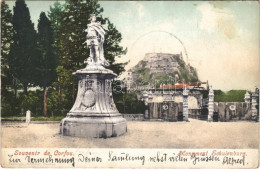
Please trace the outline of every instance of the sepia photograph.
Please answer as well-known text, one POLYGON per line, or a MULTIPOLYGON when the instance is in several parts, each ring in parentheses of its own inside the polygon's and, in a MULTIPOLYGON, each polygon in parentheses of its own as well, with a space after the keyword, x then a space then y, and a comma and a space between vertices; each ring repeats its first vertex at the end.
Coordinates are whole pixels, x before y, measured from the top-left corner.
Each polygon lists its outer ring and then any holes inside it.
POLYGON ((134 167, 159 168, 259 168, 259 45, 259 1, 108 1, 84 0, 1 0, 1 167, 6 168, 61 168, 86 167, 117 168, 134 167))

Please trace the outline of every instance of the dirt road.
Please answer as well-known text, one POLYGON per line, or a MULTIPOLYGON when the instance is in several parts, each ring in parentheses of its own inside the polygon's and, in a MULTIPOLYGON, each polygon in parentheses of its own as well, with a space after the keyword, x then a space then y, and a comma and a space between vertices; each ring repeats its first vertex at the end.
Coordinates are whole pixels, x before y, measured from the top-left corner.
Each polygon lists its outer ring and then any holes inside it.
POLYGON ((2 123, 2 148, 29 147, 48 147, 52 148, 56 147, 65 148, 80 148, 78 147, 87 148, 258 148, 259 142, 259 123, 242 121, 238 122, 208 122, 191 119, 190 122, 156 122, 128 121, 128 131, 125 135, 117 137, 104 139, 84 138, 78 138, 59 135, 59 123, 43 123, 39 124, 33 123, 28 125, 24 123, 2 123))

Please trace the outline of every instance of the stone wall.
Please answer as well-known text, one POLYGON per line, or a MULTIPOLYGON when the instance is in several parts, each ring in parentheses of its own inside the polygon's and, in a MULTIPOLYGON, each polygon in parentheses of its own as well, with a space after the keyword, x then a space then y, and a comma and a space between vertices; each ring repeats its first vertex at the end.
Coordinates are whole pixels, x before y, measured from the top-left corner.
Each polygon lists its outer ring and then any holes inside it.
POLYGON ((251 120, 251 108, 250 103, 240 102, 214 102, 214 112, 218 112, 218 121, 222 121, 239 120, 251 120))
POLYGON ((201 110, 199 109, 190 109, 188 110, 189 112, 189 118, 200 119, 201 114, 201 110))
POLYGON ((177 103, 170 101, 169 102, 157 103, 149 103, 148 106, 149 106, 148 111, 148 119, 161 119, 167 121, 181 121, 183 109, 183 104, 181 103, 177 103))
MULTIPOLYGON (((226 122, 224 121, 248 120, 252 120, 252 116, 251 107, 250 103, 240 102, 214 102, 214 121, 219 121, 226 122)), ((178 103, 171 101, 165 101, 163 102, 156 102, 148 103, 148 118, 146 119, 160 119, 166 121, 182 121, 183 115, 183 105, 182 103, 178 103)), ((203 114, 203 110, 199 109, 189 109, 189 118, 193 118, 203 120, 207 120, 207 114, 203 114)))
MULTIPOLYGON (((159 91, 155 91, 157 92, 149 93, 148 92, 148 96, 152 98, 151 99, 147 101, 151 103, 154 102, 161 103, 165 101, 170 102, 168 101, 173 101, 177 103, 182 103, 183 101, 183 95, 181 91, 176 91, 178 92, 172 91, 164 91, 166 92, 159 91)), ((188 108, 191 109, 198 109, 202 106, 202 102, 203 96, 199 91, 191 91, 193 92, 189 92, 188 101, 188 108)))
POLYGON ((122 114, 123 118, 124 118, 128 121, 143 121, 144 119, 144 114, 122 114))

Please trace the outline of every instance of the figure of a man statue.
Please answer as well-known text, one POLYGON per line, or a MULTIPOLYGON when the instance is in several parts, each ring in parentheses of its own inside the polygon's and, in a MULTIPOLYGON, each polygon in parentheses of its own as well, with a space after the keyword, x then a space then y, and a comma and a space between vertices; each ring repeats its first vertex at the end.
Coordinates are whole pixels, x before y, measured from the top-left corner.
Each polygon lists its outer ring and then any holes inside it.
POLYGON ((82 44, 87 44, 87 45, 90 49, 90 57, 86 60, 83 62, 88 64, 93 63, 97 63, 104 66, 109 66, 109 64, 104 57, 103 45, 105 37, 105 32, 100 22, 96 22, 96 16, 93 14, 92 14, 89 19, 91 22, 91 23, 87 25, 87 29, 84 31, 88 33, 87 34, 86 41, 82 44))

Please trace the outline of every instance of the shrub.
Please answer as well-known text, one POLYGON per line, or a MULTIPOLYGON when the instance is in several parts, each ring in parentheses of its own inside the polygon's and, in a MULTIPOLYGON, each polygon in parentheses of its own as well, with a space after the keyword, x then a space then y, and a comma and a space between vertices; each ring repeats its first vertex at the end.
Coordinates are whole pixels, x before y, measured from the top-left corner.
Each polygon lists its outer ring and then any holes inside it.
POLYGON ((144 114, 145 110, 148 109, 148 106, 145 105, 144 102, 137 99, 137 92, 128 92, 124 93, 114 93, 113 95, 116 106, 120 113, 125 114, 144 114))
POLYGON ((14 93, 10 91, 3 90, 1 94, 1 115, 2 117, 13 116, 17 116, 19 114, 20 110, 20 104, 21 100, 18 98, 16 98, 14 93))
POLYGON ((244 102, 244 98, 246 91, 247 90, 231 90, 227 92, 225 92, 225 93, 220 90, 216 90, 218 91, 214 91, 215 96, 214 100, 216 101, 214 102, 244 102))
POLYGON ((21 97, 20 111, 21 115, 25 115, 26 111, 29 110, 30 110, 32 114, 30 115, 35 116, 43 115, 43 91, 37 90, 35 91, 29 91, 27 95, 23 94, 19 97, 21 97))

